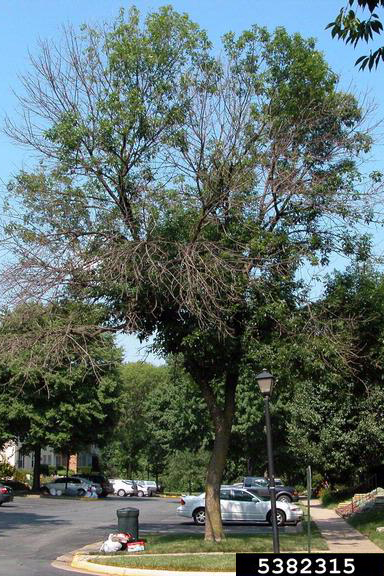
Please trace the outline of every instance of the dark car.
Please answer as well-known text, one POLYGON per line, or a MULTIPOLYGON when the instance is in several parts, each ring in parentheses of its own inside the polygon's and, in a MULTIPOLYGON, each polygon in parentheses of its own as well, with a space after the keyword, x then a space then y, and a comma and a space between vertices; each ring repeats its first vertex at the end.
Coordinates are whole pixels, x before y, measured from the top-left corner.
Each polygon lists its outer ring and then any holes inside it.
POLYGON ((11 480, 0 479, 0 484, 2 484, 11 488, 15 492, 19 492, 23 493, 28 492, 31 490, 30 486, 24 483, 19 481, 11 480))
MULTIPOLYGON (((265 497, 269 498, 270 495, 269 490, 269 482, 266 478, 260 477, 244 477, 243 486, 245 488, 250 492, 258 496, 265 497)), ((276 489, 276 499, 281 502, 297 502, 299 499, 299 495, 297 491, 294 487, 288 486, 283 485, 280 481, 275 481, 276 489)))
POLYGON ((10 502, 13 500, 13 489, 8 486, 3 485, 5 484, 0 484, 0 507, 3 503, 10 502))
POLYGON ((93 482, 100 485, 102 489, 102 493, 98 496, 105 497, 109 494, 113 494, 114 490, 113 486, 106 477, 101 474, 95 473, 89 474, 77 474, 76 477, 80 478, 84 478, 93 482))

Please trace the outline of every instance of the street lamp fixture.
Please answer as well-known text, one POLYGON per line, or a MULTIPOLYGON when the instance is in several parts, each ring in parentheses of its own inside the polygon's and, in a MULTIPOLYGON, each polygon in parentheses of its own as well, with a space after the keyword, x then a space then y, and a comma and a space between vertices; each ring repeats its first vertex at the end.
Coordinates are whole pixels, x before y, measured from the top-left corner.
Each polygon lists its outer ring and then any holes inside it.
POLYGON ((274 384, 274 377, 268 371, 264 370, 256 376, 256 379, 258 383, 260 390, 260 391, 264 398, 266 396, 271 396, 273 390, 274 384))
POLYGON ((264 370, 256 376, 256 377, 261 393, 264 399, 266 428, 267 444, 269 485, 271 504, 271 517, 272 523, 273 545, 274 553, 280 553, 279 541, 279 537, 277 521, 276 496, 275 482, 274 473, 273 454, 272 437, 270 415, 269 404, 269 400, 273 390, 274 382, 274 376, 265 370, 264 370))

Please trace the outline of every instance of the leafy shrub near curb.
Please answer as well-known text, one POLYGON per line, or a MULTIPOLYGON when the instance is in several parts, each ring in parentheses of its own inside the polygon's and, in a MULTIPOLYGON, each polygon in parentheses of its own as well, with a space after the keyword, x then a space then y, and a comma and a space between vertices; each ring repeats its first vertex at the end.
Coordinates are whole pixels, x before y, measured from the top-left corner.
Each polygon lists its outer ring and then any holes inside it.
POLYGON ((340 503, 345 501, 351 499, 354 494, 354 490, 351 488, 344 487, 339 489, 333 490, 330 488, 324 488, 320 489, 319 493, 319 497, 324 507, 331 507, 336 506, 340 503))
POLYGON ((16 470, 12 465, 10 465, 8 461, 4 458, 0 458, 0 477, 3 478, 12 478, 16 470))

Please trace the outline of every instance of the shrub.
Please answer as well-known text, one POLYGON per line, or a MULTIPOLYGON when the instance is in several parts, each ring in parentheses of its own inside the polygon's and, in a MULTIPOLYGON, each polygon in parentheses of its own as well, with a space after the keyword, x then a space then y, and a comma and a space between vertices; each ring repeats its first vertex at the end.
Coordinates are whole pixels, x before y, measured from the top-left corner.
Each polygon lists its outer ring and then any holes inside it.
POLYGON ((324 477, 321 473, 315 472, 312 475, 312 493, 313 495, 321 498, 320 493, 322 491, 326 488, 326 482, 324 477))
POLYGON ((296 486, 295 487, 299 494, 302 494, 307 492, 307 487, 301 484, 296 484, 296 486))
POLYGON ((21 468, 20 469, 16 469, 13 475, 13 480, 28 484, 31 477, 31 475, 29 471, 21 468))
POLYGON ((92 471, 92 467, 88 466, 78 467, 78 473, 81 474, 90 474, 92 471))
POLYGON ((327 506, 333 503, 334 502, 333 497, 332 491, 330 488, 326 488, 322 487, 318 492, 318 497, 319 497, 321 501, 323 506, 327 506))
POLYGON ((324 507, 340 504, 338 503, 351 499, 354 494, 354 489, 349 487, 339 486, 337 489, 325 488, 320 489, 319 494, 321 500, 324 507))
POLYGON ((0 458, 0 477, 3 478, 12 478, 17 470, 4 458, 0 458))
POLYGON ((53 476, 47 475, 48 476, 42 475, 40 479, 41 486, 43 484, 44 484, 48 483, 53 482, 55 478, 53 476))

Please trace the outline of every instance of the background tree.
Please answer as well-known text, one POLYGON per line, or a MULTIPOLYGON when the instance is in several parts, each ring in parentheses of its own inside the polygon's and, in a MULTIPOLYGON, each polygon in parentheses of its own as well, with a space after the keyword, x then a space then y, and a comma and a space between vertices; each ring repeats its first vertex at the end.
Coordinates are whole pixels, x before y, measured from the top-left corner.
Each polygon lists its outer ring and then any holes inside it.
MULTIPOLYGON (((347 44, 351 43, 355 48, 360 41, 372 42, 376 34, 379 35, 383 32, 383 25, 378 14, 374 11, 378 8, 384 8, 384 0, 348 0, 347 5, 341 9, 335 21, 328 24, 327 28, 331 28, 332 37, 336 36, 347 44), (353 8, 367 9, 369 14, 367 19, 361 20, 353 8)), ((360 69, 364 70, 368 66, 369 70, 378 66, 380 60, 384 60, 384 46, 374 50, 370 50, 370 54, 361 56, 357 59, 355 65, 360 64, 360 69)))
MULTIPOLYGON (((83 449, 92 444, 103 445, 115 421, 118 403, 119 385, 118 367, 121 362, 121 352, 114 344, 111 336, 100 333, 98 337, 80 336, 76 345, 71 347, 58 364, 55 359, 50 367, 48 360, 39 367, 33 360, 35 356, 41 356, 48 341, 42 344, 39 337, 27 348, 19 348, 18 352, 9 356, 3 365, 0 392, 0 421, 8 438, 21 442, 25 451, 34 453, 33 489, 38 490, 40 486, 40 457, 42 448, 49 446, 62 453, 69 454, 83 449), (79 349, 87 338, 87 355, 80 354, 79 349)), ((24 306, 3 315, 1 329, 3 336, 14 332, 17 338, 29 337, 35 328, 44 329, 53 322, 58 330, 62 321, 67 327, 70 314, 82 315, 84 320, 100 321, 99 315, 89 307, 81 307, 68 303, 44 307, 37 305, 24 306)), ((57 343, 53 333, 48 331, 52 350, 57 343)))
POLYGON ((192 451, 188 449, 174 451, 168 455, 162 477, 166 489, 170 491, 175 491, 183 493, 202 492, 204 489, 206 477, 206 471, 210 455, 209 451, 202 449, 196 451, 192 451))
POLYGON ((161 435, 161 428, 159 424, 160 414, 147 413, 151 398, 155 398, 161 386, 162 381, 167 380, 167 368, 163 366, 157 367, 141 362, 125 364, 120 370, 120 384, 119 417, 113 433, 103 451, 103 460, 111 475, 122 474, 128 478, 137 478, 147 472, 152 460, 146 458, 143 466, 143 455, 148 452, 148 445, 151 441, 151 436, 148 432, 148 427, 152 425, 159 428, 159 435, 161 435), (151 418, 155 418, 153 424, 151 422, 151 418))
POLYGON ((383 295, 384 285, 383 276, 369 267, 356 266, 344 273, 339 273, 329 280, 323 308, 328 317, 328 322, 333 322, 335 331, 348 343, 352 360, 349 366, 340 367, 338 349, 332 348, 320 333, 312 350, 307 349, 307 356, 304 360, 302 378, 295 390, 292 406, 292 421, 288 424, 290 451, 312 465, 333 483, 338 482, 356 483, 383 462, 382 458, 384 437, 383 415, 384 411, 383 368, 383 295), (327 364, 316 362, 316 346, 327 350, 327 364))
MULTIPOLYGON (((147 417, 147 423, 146 428, 147 440, 144 451, 149 468, 157 479, 160 473, 164 479, 164 473, 168 466, 168 478, 171 473, 171 469, 175 462, 177 453, 181 460, 190 462, 195 454, 196 461, 202 462, 198 453, 205 453, 207 448, 212 446, 212 427, 204 400, 197 386, 185 372, 183 368, 183 362, 181 358, 170 358, 164 377, 157 387, 152 389, 146 398, 145 409, 147 417)), ((185 480, 186 473, 179 478, 185 480)))
MULTIPOLYGON (((212 434, 209 419, 204 401, 199 395, 195 385, 184 371, 179 359, 169 358, 167 365, 156 367, 142 362, 126 364, 121 370, 120 419, 103 452, 103 461, 112 475, 121 474, 129 478, 139 478, 154 477, 167 489, 175 489, 177 484, 180 490, 187 490, 192 474, 185 471, 182 476, 172 473, 177 459, 190 462, 196 455, 196 462, 202 463, 198 453, 205 451, 210 444, 212 434)), ((180 470, 183 464, 179 464, 176 469, 180 470)), ((199 466, 195 464, 194 470, 199 466)))
MULTIPOLYGON (((96 30, 85 28, 82 35, 68 32, 63 46, 42 45, 41 53, 32 59, 32 71, 24 77, 25 94, 20 98, 25 123, 19 127, 8 121, 8 133, 42 155, 42 166, 34 173, 21 172, 10 186, 11 198, 7 241, 17 261, 4 271, 3 279, 13 295, 23 298, 71 293, 81 300, 105 304, 109 314, 102 328, 134 332, 142 338, 155 333, 157 349, 165 355, 181 355, 185 368, 206 402, 215 435, 207 473, 206 494, 206 538, 219 541, 223 536, 218 492, 225 468, 235 407, 236 390, 251 340, 257 350, 259 339, 256 310, 259 300, 269 294, 271 310, 285 282, 292 282, 302 263, 327 264, 332 251, 352 253, 361 242, 356 220, 371 221, 373 196, 362 197, 357 159, 370 148, 371 140, 364 127, 364 114, 352 95, 338 91, 336 78, 313 42, 278 28, 273 35, 255 26, 238 37, 228 33, 223 40, 223 59, 211 55, 206 35, 185 16, 166 8, 148 16, 142 28, 135 9, 126 20, 123 14, 111 26, 96 30), (19 197, 22 218, 11 218, 19 197)), ((270 330, 279 330, 279 321, 270 316, 270 330)))

